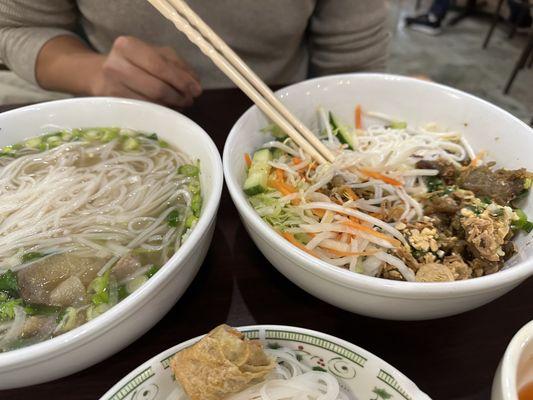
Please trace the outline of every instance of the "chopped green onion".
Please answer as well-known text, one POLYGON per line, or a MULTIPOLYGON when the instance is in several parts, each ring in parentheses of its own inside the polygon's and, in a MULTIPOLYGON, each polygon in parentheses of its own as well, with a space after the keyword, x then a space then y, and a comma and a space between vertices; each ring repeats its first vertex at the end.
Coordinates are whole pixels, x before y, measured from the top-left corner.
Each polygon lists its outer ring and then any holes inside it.
POLYGON ((118 128, 106 128, 102 130, 104 131, 104 132, 101 140, 104 142, 109 142, 115 139, 119 136, 119 133, 120 129, 118 128))
POLYGON ((23 254, 21 258, 21 261, 23 264, 40 258, 44 257, 46 254, 38 252, 29 252, 24 254, 23 254))
POLYGON ((121 301, 126 298, 129 294, 127 290, 125 285, 120 285, 118 288, 118 295, 119 301, 121 301))
POLYGON ((107 311, 112 307, 108 304, 102 303, 104 304, 94 305, 90 306, 87 310, 86 314, 87 318, 87 320, 91 320, 102 314, 107 311))
POLYGON ((191 208, 193 212, 194 215, 198 217, 200 216, 200 212, 202 207, 202 198, 200 194, 198 193, 197 193, 193 195, 191 202, 191 208))
POLYGON ((2 149, 2 153, 9 154, 15 154, 15 150, 14 150, 13 146, 4 146, 2 149))
POLYGON ((481 198, 481 201, 486 204, 491 204, 492 202, 491 198, 487 196, 483 196, 485 197, 481 198))
POLYGON ((187 228, 191 228, 197 223, 198 219, 199 218, 194 215, 190 215, 186 220, 185 223, 185 227, 187 228))
POLYGON ((68 307, 59 315, 59 323, 56 329, 60 332, 66 332, 71 330, 76 327, 77 317, 77 310, 73 307, 68 307))
POLYGON ((169 146, 169 144, 165 141, 163 140, 159 140, 158 143, 160 147, 164 148, 168 148, 169 146))
POLYGON ((13 271, 7 269, 6 273, 0 274, 0 292, 4 292, 13 297, 17 297, 19 293, 19 287, 16 275, 13 271))
POLYGON ((189 190, 194 194, 200 193, 200 184, 198 180, 196 179, 197 180, 192 180, 189 185, 189 190))
POLYGON ((61 137, 57 136, 51 136, 46 139, 47 144, 52 148, 56 147, 62 144, 62 140, 61 137))
POLYGON ((24 308, 24 312, 25 311, 27 315, 52 315, 60 312, 61 308, 61 307, 42 305, 44 304, 26 304, 24 308))
POLYGON ((170 227, 177 227, 181 221, 183 219, 182 218, 178 210, 172 210, 167 217, 167 222, 170 227))
POLYGON ((40 148, 42 141, 40 137, 34 137, 36 138, 32 138, 25 141, 25 147, 29 148, 36 149, 40 148))
POLYGON ((21 299, 9 299, 4 301, 0 302, 0 321, 4 321, 14 319, 15 315, 15 307, 19 306, 23 303, 21 299))
POLYGON ((521 209, 516 209, 514 210, 519 219, 513 222, 513 228, 522 230, 526 232, 526 233, 530 233, 533 229, 533 222, 528 221, 527 216, 523 210, 521 209))
POLYGON ((199 169, 197 166, 189 164, 183 164, 185 165, 181 165, 178 169, 178 173, 189 177, 197 177, 199 174, 199 169))
POLYGON ((68 142, 72 140, 73 136, 73 134, 71 132, 67 131, 62 131, 61 134, 61 138, 64 142, 68 142))
POLYGON ((444 183, 443 182, 440 178, 433 176, 426 178, 426 184, 429 192, 433 192, 439 190, 440 190, 444 187, 444 183))
POLYGON ((159 269, 157 266, 153 265, 148 270, 145 275, 148 278, 150 278, 156 274, 159 269))
POLYGON ((93 294, 91 298, 92 303, 96 306, 109 302, 109 281, 111 269, 109 269, 101 276, 96 277, 90 284, 88 288, 88 292, 93 294))
POLYGON ((132 137, 127 137, 122 146, 122 148, 126 151, 132 151, 138 149, 140 146, 140 144, 137 139, 136 139, 132 137))
POLYGON ((84 133, 85 138, 92 141, 93 140, 101 140, 103 134, 100 130, 96 129, 88 129, 90 130, 86 130, 84 133))
POLYGON ((146 135, 147 138, 152 140, 157 141, 159 140, 158 135, 155 133, 150 134, 146 135))

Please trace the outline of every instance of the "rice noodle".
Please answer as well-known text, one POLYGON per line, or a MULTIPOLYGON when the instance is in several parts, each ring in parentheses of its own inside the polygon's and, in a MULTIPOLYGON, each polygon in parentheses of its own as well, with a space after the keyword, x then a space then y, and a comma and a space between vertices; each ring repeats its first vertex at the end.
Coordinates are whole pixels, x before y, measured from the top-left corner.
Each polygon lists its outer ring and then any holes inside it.
POLYGON ((179 176, 177 170, 179 166, 190 162, 186 156, 172 149, 165 148, 142 136, 135 138, 143 144, 137 151, 128 153, 121 150, 118 139, 104 144, 97 142, 69 142, 42 153, 34 151, 12 160, 0 170, 0 264, 20 270, 32 264, 20 262, 21 250, 43 252, 49 255, 63 251, 86 253, 91 249, 93 255, 108 259, 102 273, 133 248, 145 245, 160 248, 171 246, 176 239, 163 236, 169 229, 165 220, 172 210, 185 210, 191 206, 191 196, 188 186, 190 178, 179 176), (156 230, 161 235, 159 241, 154 234, 156 230))
POLYGON ((343 390, 336 377, 328 372, 319 372, 313 370, 303 362, 298 360, 295 352, 291 350, 282 348, 277 350, 265 349, 265 352, 276 358, 278 363, 276 369, 269 375, 265 381, 258 384, 237 394, 229 396, 228 400, 335 400, 349 400, 348 396, 343 390))
POLYGON ((316 166, 291 139, 266 143, 263 148, 276 148, 286 152, 269 162, 270 166, 279 170, 290 187, 285 191, 276 205, 269 203, 256 208, 260 215, 282 232, 303 236, 293 239, 301 242, 307 251, 324 261, 351 270, 373 275, 379 274, 385 262, 398 270, 405 280, 414 280, 414 272, 399 258, 395 256, 400 246, 410 248, 402 233, 395 228, 397 222, 407 223, 423 218, 424 212, 418 200, 429 190, 426 186, 427 179, 440 175, 437 168, 418 168, 417 163, 421 160, 432 161, 443 159, 459 167, 469 158, 475 157, 471 147, 459 131, 439 128, 435 123, 417 126, 401 122, 386 114, 372 111, 364 113, 370 121, 365 121, 365 129, 355 129, 330 123, 330 114, 320 106, 317 111, 317 123, 308 126, 317 128, 317 136, 335 155, 334 162, 316 166), (340 138, 340 130, 351 137, 349 146, 345 137, 340 138), (293 160, 297 156, 301 158, 301 162, 293 160))

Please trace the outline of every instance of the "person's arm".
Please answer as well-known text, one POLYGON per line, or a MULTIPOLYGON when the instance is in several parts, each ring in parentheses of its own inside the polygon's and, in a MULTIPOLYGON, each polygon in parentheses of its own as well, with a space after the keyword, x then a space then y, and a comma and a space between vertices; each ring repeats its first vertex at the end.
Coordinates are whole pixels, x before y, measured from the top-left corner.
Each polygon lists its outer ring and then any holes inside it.
POLYGON ((191 106, 194 97, 200 96, 202 90, 198 78, 188 65, 178 57, 174 50, 164 47, 155 47, 133 37, 122 36, 116 39, 110 52, 105 55, 99 54, 90 49, 76 37, 68 36, 58 36, 47 42, 39 52, 36 63, 36 81, 45 89, 68 92, 79 95, 108 96, 125 97, 145 100, 178 107, 191 106))
POLYGON ((325 75, 339 73, 362 71, 380 71, 385 69, 390 34, 387 28, 387 12, 385 0, 319 0, 309 25, 309 40, 311 54, 310 61, 310 70, 313 75, 325 75))
POLYGON ((45 1, 23 0, 11 0, 7 2, 0 2, 0 58, 16 73, 23 78, 47 89, 66 92, 79 95, 106 95, 122 97, 138 98, 179 107, 190 105, 193 98, 201 94, 201 87, 195 74, 175 53, 172 49, 152 46, 138 39, 126 36, 118 37, 108 55, 98 54, 84 44, 82 40, 72 33, 78 18, 74 0, 49 0, 45 1))
POLYGON ((49 0, 45 1, 25 0, 11 0, 7 1, 0 1, 0 59, 13 71, 18 75, 29 82, 36 83, 35 72, 35 61, 42 46, 51 39, 59 35, 68 35, 75 36, 72 32, 76 23, 76 15, 75 2, 71 0, 49 0))

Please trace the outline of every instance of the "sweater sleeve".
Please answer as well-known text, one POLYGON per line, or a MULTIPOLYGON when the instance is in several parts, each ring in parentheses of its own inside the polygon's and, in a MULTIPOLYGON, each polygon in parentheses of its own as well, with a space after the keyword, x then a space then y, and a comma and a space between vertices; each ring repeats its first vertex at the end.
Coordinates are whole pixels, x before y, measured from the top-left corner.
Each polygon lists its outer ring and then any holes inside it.
POLYGON ((313 75, 323 75, 348 72, 363 71, 377 71, 385 69, 390 35, 387 26, 387 11, 385 0, 318 0, 309 28, 309 37, 311 53, 310 62, 310 70, 313 75))
POLYGON ((72 31, 75 27, 77 15, 75 0, 48 0, 44 1, 28 0, 0 0, 0 58, 11 70, 24 79, 30 82, 36 83, 35 66, 38 54, 45 43, 56 36, 65 35, 75 35, 72 31))

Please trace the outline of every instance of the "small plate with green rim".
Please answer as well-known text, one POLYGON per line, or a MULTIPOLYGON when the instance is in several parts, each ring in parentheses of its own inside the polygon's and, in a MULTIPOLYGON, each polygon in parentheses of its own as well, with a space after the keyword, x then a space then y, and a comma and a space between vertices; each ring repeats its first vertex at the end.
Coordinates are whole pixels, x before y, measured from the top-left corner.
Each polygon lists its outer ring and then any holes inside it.
MULTIPOLYGON (((284 347, 292 349, 300 356, 302 361, 315 370, 329 372, 337 378, 346 394, 353 400, 431 400, 413 382, 393 367, 367 351, 341 339, 316 331, 295 327, 272 325, 258 325, 237 328, 249 338, 261 340, 266 347, 275 348, 284 347)), ((203 336, 200 336, 177 345, 157 355, 134 370, 109 390, 100 400, 176 400, 185 398, 181 389, 174 380, 169 364, 171 358, 178 352, 196 343, 203 336)))

